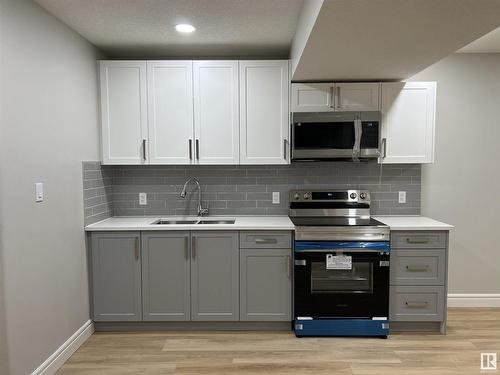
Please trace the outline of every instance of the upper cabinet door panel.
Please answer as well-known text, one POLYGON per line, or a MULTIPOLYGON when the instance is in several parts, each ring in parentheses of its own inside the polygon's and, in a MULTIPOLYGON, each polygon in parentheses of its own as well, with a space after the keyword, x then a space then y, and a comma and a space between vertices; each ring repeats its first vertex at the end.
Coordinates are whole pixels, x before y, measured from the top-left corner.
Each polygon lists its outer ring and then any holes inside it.
POLYGON ((194 61, 194 102, 195 124, 195 147, 196 163, 203 164, 239 164, 239 117, 238 94, 238 61, 194 61))
POLYGON ((378 111, 380 108, 379 99, 380 83, 335 83, 335 109, 338 111, 378 111))
POLYGON ((395 82, 393 83, 382 83, 382 137, 386 142, 382 160, 383 163, 432 163, 434 159, 434 138, 435 118, 436 82, 395 82))
POLYGON ((147 108, 146 85, 146 61, 100 61, 100 70, 101 112, 102 136, 102 164, 143 164, 147 162, 147 150, 143 149, 143 140, 147 140, 147 108))
POLYGON ((291 112, 321 112, 334 111, 333 98, 333 93, 334 83, 293 83, 291 87, 292 92, 291 105, 291 112))
POLYGON ((149 144, 150 164, 191 164, 193 159, 193 92, 192 61, 172 61, 148 61, 147 65, 148 71, 148 92, 149 132, 150 140, 149 144))
POLYGON ((290 159, 289 152, 288 132, 289 126, 289 100, 288 91, 289 85, 288 60, 274 60, 268 61, 240 61, 240 125, 241 133, 240 142, 241 155, 240 164, 288 164, 290 159))

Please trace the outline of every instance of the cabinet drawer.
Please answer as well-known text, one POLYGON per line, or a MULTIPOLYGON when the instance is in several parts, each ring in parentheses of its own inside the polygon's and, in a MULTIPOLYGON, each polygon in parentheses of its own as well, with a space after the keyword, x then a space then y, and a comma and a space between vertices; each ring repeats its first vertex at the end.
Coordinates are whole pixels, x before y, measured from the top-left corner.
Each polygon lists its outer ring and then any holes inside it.
POLYGON ((442 231, 414 231, 410 232, 391 232, 391 248, 446 248, 446 232, 442 231))
POLYGON ((291 248, 291 233, 288 231, 277 232, 263 231, 249 231, 245 232, 240 232, 240 248, 283 248, 287 249, 291 248))
POLYGON ((444 287, 440 286, 426 286, 422 287, 410 286, 395 286, 390 288, 390 304, 389 315, 391 321, 442 321, 444 317, 444 287))
POLYGON ((407 249, 403 250, 391 250, 391 285, 444 285, 445 281, 445 270, 446 266, 445 257, 446 251, 443 249, 416 249, 414 250, 407 249))

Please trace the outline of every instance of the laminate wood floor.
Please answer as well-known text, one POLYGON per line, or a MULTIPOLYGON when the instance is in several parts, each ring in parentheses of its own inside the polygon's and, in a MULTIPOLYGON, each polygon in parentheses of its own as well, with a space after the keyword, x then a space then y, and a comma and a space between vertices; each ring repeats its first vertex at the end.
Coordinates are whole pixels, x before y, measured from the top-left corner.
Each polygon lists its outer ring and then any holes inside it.
POLYGON ((209 375, 230 374, 302 374, 321 375, 325 374, 352 375, 417 375, 480 374, 480 352, 497 352, 500 357, 500 309, 480 308, 449 309, 448 334, 444 336, 432 333, 405 333, 393 334, 386 340, 375 338, 296 338, 292 333, 284 332, 145 332, 123 333, 95 333, 68 361, 56 374, 63 375, 83 374, 87 375, 176 374, 205 374, 209 375))

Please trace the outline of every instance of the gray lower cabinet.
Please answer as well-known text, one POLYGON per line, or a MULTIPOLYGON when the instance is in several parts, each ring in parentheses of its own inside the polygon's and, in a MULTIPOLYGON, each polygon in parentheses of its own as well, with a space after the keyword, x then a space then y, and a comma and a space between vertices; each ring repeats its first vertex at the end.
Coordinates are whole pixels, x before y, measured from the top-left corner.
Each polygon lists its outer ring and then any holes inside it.
POLYGON ((239 253, 238 232, 207 231, 191 232, 191 320, 198 321, 239 321, 239 253))
POLYGON ((138 321, 142 320, 141 281, 140 232, 94 232, 92 236, 92 255, 93 313, 93 320, 98 321, 138 321))
POLYGON ((240 321, 290 321, 291 317, 291 249, 261 249, 249 248, 251 249, 240 249, 240 321))
POLYGON ((190 321, 190 231, 176 232, 154 232, 142 232, 142 284, 143 306, 143 321, 190 321))

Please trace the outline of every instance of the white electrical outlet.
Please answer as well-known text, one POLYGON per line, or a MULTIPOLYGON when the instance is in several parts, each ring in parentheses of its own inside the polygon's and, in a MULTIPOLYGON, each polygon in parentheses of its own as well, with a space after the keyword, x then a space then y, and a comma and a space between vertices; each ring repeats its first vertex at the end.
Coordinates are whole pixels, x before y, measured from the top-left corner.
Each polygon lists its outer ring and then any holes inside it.
POLYGON ((280 202, 280 192, 273 192, 272 195, 272 203, 275 204, 279 204, 280 202))
POLYGON ((406 191, 399 191, 398 196, 398 201, 400 204, 405 203, 406 203, 406 191))
POLYGON ((139 205, 147 205, 147 193, 141 192, 143 193, 139 193, 139 205))
POLYGON ((41 202, 44 200, 43 183, 35 183, 35 202, 41 202))

